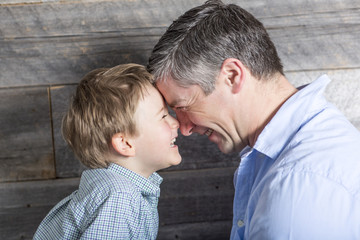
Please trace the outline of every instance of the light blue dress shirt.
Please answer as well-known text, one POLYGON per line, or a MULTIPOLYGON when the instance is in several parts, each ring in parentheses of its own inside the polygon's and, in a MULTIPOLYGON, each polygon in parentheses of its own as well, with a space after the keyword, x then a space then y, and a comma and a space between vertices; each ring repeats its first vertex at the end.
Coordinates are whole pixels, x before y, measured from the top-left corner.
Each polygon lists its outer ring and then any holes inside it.
POLYGON ((54 240, 62 239, 66 240, 79 239, 117 240, 144 239, 155 240, 158 232, 158 214, 157 207, 160 194, 160 190, 159 186, 163 179, 155 172, 147 179, 127 169, 115 164, 110 164, 108 168, 104 169, 93 169, 84 171, 81 178, 79 189, 61 201, 52 209, 39 226, 34 236, 34 240, 54 240))
POLYGON ((322 94, 330 79, 324 75, 312 83, 302 88, 286 101, 259 136, 253 148, 247 147, 240 153, 241 162, 234 176, 235 191, 233 224, 231 235, 232 240, 244 239, 253 240, 281 239, 312 240, 333 240, 360 239, 360 132, 331 104, 326 101, 322 94))

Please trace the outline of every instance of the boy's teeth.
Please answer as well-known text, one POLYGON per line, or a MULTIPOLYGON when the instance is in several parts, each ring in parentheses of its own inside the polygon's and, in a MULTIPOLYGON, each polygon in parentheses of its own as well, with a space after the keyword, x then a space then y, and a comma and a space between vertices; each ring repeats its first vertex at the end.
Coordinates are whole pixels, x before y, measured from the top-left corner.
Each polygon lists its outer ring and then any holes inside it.
POLYGON ((170 146, 173 147, 176 140, 176 138, 172 139, 170 146))

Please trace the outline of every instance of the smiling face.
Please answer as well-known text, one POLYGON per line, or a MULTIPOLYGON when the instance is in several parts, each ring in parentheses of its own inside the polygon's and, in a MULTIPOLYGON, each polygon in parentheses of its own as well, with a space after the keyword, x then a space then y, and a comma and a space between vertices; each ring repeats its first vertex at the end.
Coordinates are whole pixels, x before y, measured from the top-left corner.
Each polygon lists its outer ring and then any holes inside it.
POLYGON ((143 99, 140 99, 135 115, 137 128, 139 133, 135 138, 136 157, 138 161, 139 172, 144 173, 152 173, 158 170, 174 165, 178 165, 181 161, 181 157, 179 153, 178 148, 174 143, 178 135, 177 131, 179 127, 179 122, 168 113, 167 107, 160 93, 152 86, 148 86, 143 99))
POLYGON ((173 80, 168 79, 165 81, 161 81, 157 82, 157 87, 164 97, 169 105, 169 106, 173 108, 180 123, 180 130, 183 135, 188 136, 193 133, 197 133, 201 135, 207 135, 209 140, 217 144, 219 149, 224 153, 228 153, 239 150, 242 146, 239 134, 234 123, 233 104, 234 103, 233 94, 231 94, 231 88, 227 87, 223 84, 217 84, 215 89, 210 95, 205 95, 202 89, 197 84, 186 88, 178 86, 173 80))

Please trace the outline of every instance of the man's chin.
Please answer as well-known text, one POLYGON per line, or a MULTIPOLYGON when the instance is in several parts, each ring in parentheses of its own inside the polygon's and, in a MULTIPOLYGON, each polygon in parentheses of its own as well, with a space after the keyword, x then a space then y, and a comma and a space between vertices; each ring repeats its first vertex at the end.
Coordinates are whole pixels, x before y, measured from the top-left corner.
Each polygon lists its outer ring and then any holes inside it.
POLYGON ((228 144, 229 145, 222 144, 224 143, 218 142, 220 143, 216 143, 218 147, 218 148, 222 153, 226 154, 230 154, 235 152, 235 149, 228 144))
POLYGON ((231 147, 229 143, 225 141, 217 135, 215 131, 209 136, 208 135, 208 140, 216 144, 218 148, 221 152, 225 154, 229 154, 233 152, 234 152, 233 148, 231 147))
POLYGON ((215 143, 217 144, 219 150, 223 153, 226 154, 238 153, 242 151, 241 150, 245 148, 246 146, 241 145, 243 144, 235 145, 229 142, 228 142, 219 141, 215 143))

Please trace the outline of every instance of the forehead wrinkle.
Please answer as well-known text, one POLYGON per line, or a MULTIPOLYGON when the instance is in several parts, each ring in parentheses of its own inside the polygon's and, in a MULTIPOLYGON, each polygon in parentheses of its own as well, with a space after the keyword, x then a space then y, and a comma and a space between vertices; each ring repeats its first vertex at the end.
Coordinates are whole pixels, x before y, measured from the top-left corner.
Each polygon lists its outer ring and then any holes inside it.
POLYGON ((161 81, 156 82, 155 86, 158 91, 159 91, 163 97, 166 103, 170 108, 174 108, 178 106, 187 102, 188 101, 184 96, 180 96, 180 93, 176 90, 173 89, 174 86, 179 88, 180 89, 188 89, 180 86, 174 82, 172 82, 163 80, 161 81), (164 88, 163 89, 164 91, 164 93, 161 91, 160 90, 160 88, 164 88), (158 86, 162 83, 163 87, 161 87, 158 86), (168 99, 165 98, 168 97, 168 99))

